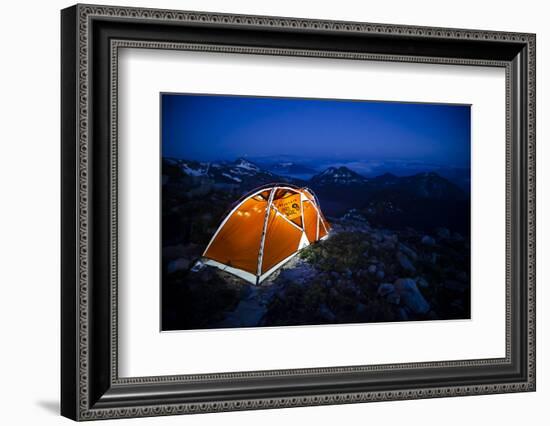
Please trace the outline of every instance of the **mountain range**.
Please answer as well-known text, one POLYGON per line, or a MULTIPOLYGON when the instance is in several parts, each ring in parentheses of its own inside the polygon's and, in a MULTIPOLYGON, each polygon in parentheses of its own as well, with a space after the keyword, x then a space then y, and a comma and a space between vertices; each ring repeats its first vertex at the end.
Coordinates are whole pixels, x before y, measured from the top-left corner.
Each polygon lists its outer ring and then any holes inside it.
POLYGON ((190 180, 194 186, 210 185, 218 189, 230 189, 242 194, 264 184, 276 182, 287 183, 309 187, 314 190, 326 215, 337 217, 341 216, 351 209, 355 209, 380 225, 399 227, 409 226, 424 228, 436 226, 445 226, 461 232, 469 232, 469 195, 457 185, 435 172, 416 173, 410 176, 398 176, 388 173, 368 178, 344 166, 329 167, 306 180, 288 176, 291 169, 294 174, 311 174, 312 169, 290 162, 282 162, 271 166, 269 170, 244 158, 240 158, 234 161, 206 162, 168 158, 163 158, 163 181, 177 178, 190 180))

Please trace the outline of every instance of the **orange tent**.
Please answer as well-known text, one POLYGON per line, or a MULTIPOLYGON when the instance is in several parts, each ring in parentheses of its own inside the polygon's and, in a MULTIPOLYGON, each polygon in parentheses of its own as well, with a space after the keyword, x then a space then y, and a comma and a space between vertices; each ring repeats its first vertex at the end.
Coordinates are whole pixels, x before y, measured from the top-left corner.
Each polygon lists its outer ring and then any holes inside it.
POLYGON ((298 251, 312 243, 327 238, 330 226, 322 214, 317 198, 309 188, 300 188, 287 184, 271 184, 252 191, 240 199, 223 220, 203 253, 205 263, 214 266, 238 276, 253 284, 259 284, 272 273, 298 253, 298 251))

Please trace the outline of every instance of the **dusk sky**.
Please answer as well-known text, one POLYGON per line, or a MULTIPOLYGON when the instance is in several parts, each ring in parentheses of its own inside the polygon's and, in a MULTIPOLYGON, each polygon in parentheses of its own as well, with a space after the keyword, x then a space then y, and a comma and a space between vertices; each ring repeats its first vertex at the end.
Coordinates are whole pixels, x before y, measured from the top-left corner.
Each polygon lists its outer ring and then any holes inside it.
POLYGON ((240 157, 250 158, 287 155, 311 159, 343 161, 389 161, 396 160, 438 164, 445 167, 470 167, 470 106, 431 104, 286 98, 266 98, 231 96, 163 94, 161 98, 162 108, 162 156, 202 161, 231 160, 240 157))

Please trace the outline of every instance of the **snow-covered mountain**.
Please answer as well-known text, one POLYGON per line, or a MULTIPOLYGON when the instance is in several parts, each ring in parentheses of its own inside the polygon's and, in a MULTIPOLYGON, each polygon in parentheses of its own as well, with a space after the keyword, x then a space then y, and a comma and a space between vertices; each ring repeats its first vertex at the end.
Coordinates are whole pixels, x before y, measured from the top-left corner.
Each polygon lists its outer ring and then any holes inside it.
POLYGON ((175 173, 180 173, 184 176, 200 180, 209 181, 218 184, 230 184, 247 187, 251 185, 255 187, 263 184, 280 181, 287 181, 289 180, 262 168, 246 159, 240 158, 232 162, 227 161, 213 162, 201 162, 190 160, 168 158, 164 158, 163 170, 163 174, 168 175, 175 173))
POLYGON ((340 167, 329 167, 322 172, 312 177, 310 181, 313 184, 317 186, 338 185, 360 185, 366 183, 368 179, 344 166, 340 167))
POLYGON ((344 214, 350 209, 355 208, 375 223, 391 227, 409 226, 423 228, 434 226, 443 226, 463 231, 468 229, 468 217, 454 214, 468 208, 469 200, 467 193, 449 180, 434 172, 426 172, 405 176, 399 176, 389 173, 367 178, 345 166, 331 166, 307 180, 302 180, 292 177, 274 173, 266 168, 265 164, 259 165, 244 158, 233 161, 203 162, 169 158, 163 158, 163 186, 167 194, 183 194, 187 197, 200 197, 210 193, 215 198, 223 199, 225 203, 257 187, 276 182, 283 182, 310 187, 320 200, 324 213, 329 216, 338 217, 344 214))

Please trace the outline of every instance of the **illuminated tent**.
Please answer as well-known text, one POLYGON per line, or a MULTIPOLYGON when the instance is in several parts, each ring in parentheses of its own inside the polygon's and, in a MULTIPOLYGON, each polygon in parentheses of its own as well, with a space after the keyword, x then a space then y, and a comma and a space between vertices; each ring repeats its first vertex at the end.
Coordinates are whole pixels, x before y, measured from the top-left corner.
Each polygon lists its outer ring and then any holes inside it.
POLYGON ((253 284, 258 284, 298 253, 298 251, 312 243, 327 238, 330 226, 322 214, 317 199, 311 190, 287 184, 271 184, 252 191, 238 201, 223 220, 203 253, 206 263, 238 276, 253 284))

